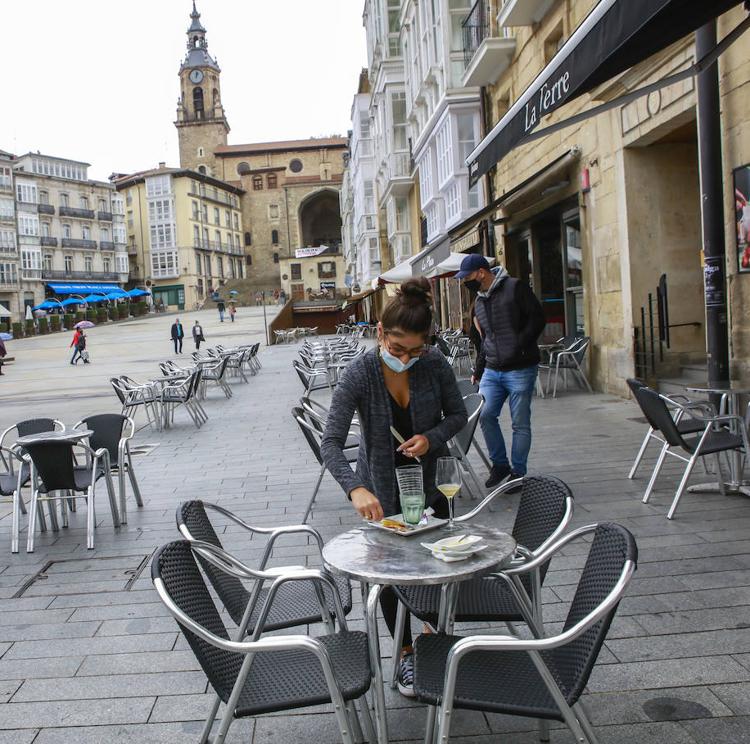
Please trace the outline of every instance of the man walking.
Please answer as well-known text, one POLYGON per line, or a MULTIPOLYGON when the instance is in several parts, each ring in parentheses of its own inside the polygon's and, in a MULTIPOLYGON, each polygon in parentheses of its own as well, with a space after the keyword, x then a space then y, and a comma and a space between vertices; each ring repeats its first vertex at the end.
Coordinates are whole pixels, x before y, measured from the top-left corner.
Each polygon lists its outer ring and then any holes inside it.
POLYGON ((490 489, 507 480, 525 475, 531 443, 531 399, 535 386, 540 358, 537 340, 545 325, 545 320, 541 304, 527 283, 511 277, 502 266, 491 270, 488 262, 482 255, 472 254, 463 259, 457 278, 462 280, 469 291, 477 293, 475 312, 482 336, 482 344, 472 381, 477 381, 486 403, 479 418, 492 463, 491 471, 485 485, 490 489), (507 398, 509 402, 513 433, 510 463, 498 419, 507 398))
POLYGON ((171 328, 171 337, 174 343, 175 351, 176 354, 181 354, 184 335, 184 328, 177 317, 171 328))
POLYGON ((196 320, 193 327, 192 332, 193 339, 195 344, 196 351, 200 349, 200 345, 202 341, 205 341, 205 339, 202 328, 198 320, 196 320))
POLYGON ((219 314, 220 322, 224 322, 225 305, 223 301, 219 301, 217 305, 218 312, 219 314))

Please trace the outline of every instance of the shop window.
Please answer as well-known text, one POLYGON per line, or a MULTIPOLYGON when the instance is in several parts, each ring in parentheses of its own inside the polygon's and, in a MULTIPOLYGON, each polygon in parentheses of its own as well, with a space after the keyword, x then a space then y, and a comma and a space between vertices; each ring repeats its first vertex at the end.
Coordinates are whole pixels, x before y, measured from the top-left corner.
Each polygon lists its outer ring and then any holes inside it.
POLYGON ((318 278, 321 279, 336 278, 336 266, 335 262, 326 261, 318 263, 318 278))

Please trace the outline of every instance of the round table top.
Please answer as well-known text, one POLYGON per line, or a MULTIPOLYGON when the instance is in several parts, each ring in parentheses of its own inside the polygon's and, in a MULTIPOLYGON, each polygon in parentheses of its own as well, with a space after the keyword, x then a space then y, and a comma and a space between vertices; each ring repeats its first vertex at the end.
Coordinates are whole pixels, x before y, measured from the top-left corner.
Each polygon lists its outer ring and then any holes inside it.
POLYGON ((382 585, 431 585, 459 582, 504 568, 511 561, 517 544, 510 535, 495 528, 473 523, 457 523, 458 530, 452 533, 439 529, 422 532, 408 537, 397 535, 369 525, 353 529, 332 539, 323 547, 323 561, 332 572, 342 574, 353 580, 382 585), (481 535, 490 547, 464 560, 453 562, 446 562, 436 558, 419 543, 433 542, 452 534, 464 534, 481 535))
POLYGON ((22 437, 17 440, 16 444, 23 446, 44 441, 65 441, 76 442, 91 436, 94 432, 88 429, 70 429, 72 430, 43 432, 22 437))
POLYGON ((724 380, 711 383, 697 383, 693 385, 686 386, 686 390, 693 392, 697 392, 723 394, 750 394, 750 386, 744 385, 737 381, 724 380))

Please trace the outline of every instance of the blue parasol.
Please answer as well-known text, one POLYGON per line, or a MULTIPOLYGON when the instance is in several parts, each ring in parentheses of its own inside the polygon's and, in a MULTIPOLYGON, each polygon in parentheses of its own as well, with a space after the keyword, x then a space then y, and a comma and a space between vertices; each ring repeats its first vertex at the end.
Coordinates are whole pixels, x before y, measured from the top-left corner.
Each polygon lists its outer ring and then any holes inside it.
POLYGON ((75 298, 66 298, 68 299, 62 300, 60 304, 64 307, 68 307, 74 305, 86 304, 83 299, 75 298))
POLYGON ((150 291, 140 288, 134 288, 126 293, 129 297, 133 298, 151 295, 150 291))
POLYGON ((53 309, 59 307, 57 303, 45 300, 41 304, 37 305, 32 308, 33 311, 40 310, 44 310, 53 309))
POLYGON ((91 304, 105 301, 105 296, 101 295, 96 295, 92 294, 85 297, 84 300, 87 304, 91 304))

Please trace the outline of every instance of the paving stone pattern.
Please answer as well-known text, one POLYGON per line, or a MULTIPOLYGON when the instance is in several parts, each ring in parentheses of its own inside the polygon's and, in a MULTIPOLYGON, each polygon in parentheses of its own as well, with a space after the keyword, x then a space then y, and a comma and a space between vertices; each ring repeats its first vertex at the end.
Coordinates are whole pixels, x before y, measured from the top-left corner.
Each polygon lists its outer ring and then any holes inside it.
MULTIPOLYGON (((9 554, 9 508, 3 504, 0 537, 6 547, 0 562, 0 743, 195 742, 211 700, 207 682, 182 636, 152 590, 148 566, 134 581, 132 573, 159 545, 176 538, 175 508, 185 498, 214 500, 260 526, 299 522, 319 469, 288 412, 303 391, 290 366, 296 352, 293 345, 263 350, 263 370, 246 385, 234 383, 232 400, 211 389, 206 405, 210 421, 198 431, 182 411, 174 428, 162 433, 143 428, 136 441, 160 445, 135 463, 146 505, 138 510, 131 500, 129 525, 113 530, 104 499, 100 503, 95 551, 85 550, 85 506, 72 516, 69 529, 39 536, 35 554, 9 554), (25 586, 43 568, 48 576, 25 586)), ((575 525, 614 519, 634 531, 640 550, 640 567, 618 614, 584 697, 602 744, 645 742, 677 744, 750 742, 750 503, 741 498, 688 494, 673 521, 664 518, 677 478, 670 464, 649 506, 639 502, 653 455, 634 482, 625 477, 645 428, 633 403, 607 396, 568 393, 556 400, 535 400, 531 471, 557 475, 570 485, 576 495, 575 525)), ((338 741, 334 718, 326 706, 234 723, 228 741, 262 744, 338 741)), ((527 744, 537 741, 534 720, 456 711, 453 742, 527 744)), ((544 588, 545 616, 553 631, 563 621, 588 545, 576 542, 552 565, 544 588)), ((326 475, 311 522, 327 539, 359 522, 334 481, 326 475)), ((387 689, 391 741, 422 742, 424 710, 387 689)), ((274 564, 317 564, 317 548, 295 535, 280 544, 273 557, 274 564)), ((219 525, 226 547, 248 561, 259 558, 264 543, 234 526, 219 525)), ((515 504, 512 498, 499 504, 485 519, 506 527, 512 522, 515 504)), ((554 744, 574 741, 563 726, 554 724, 551 739, 554 744)), ((349 626, 362 628, 361 604, 355 602, 349 626)), ((48 402, 35 401, 28 413, 42 414, 48 402)), ((390 655, 390 645, 383 627, 383 654, 390 655)), ((458 502, 459 512, 472 503, 466 498, 458 502)))

